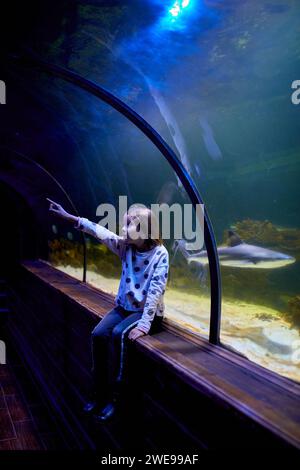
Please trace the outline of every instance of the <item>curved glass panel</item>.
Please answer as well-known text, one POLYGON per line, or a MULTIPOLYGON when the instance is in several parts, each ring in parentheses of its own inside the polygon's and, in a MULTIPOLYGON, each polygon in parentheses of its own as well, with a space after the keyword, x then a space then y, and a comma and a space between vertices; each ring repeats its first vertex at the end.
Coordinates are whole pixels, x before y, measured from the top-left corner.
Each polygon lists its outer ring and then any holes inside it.
MULTIPOLYGON (((240 2, 191 0, 183 2, 148 0, 144 2, 134 1, 122 8, 117 4, 105 9, 95 3, 81 6, 73 17, 67 6, 63 14, 72 19, 67 28, 58 29, 57 38, 42 36, 39 47, 49 60, 66 66, 104 86, 139 112, 175 150, 203 196, 213 223, 220 250, 223 287, 222 343, 255 362, 286 377, 299 380, 299 205, 300 149, 299 106, 291 84, 299 78, 299 32, 300 8, 295 0, 265 2, 250 0, 240 2), (245 243, 239 245, 237 236, 245 243), (228 230, 236 232, 229 237, 228 230)), ((132 193, 132 199, 149 202, 168 180, 178 186, 176 179, 165 163, 145 139, 119 117, 87 95, 49 80, 48 114, 39 110, 41 123, 47 121, 53 130, 50 142, 33 136, 38 155, 59 149, 59 157, 51 162, 57 173, 64 170, 66 180, 74 183, 72 193, 82 214, 95 220, 95 206, 119 192, 132 193), (136 172, 141 179, 137 185, 135 181, 126 188, 126 178, 136 172), (119 173, 118 161, 132 166, 119 173)), ((188 273, 187 266, 178 252, 175 259, 184 275, 188 273)), ((31 93, 38 89, 41 78, 31 78, 31 93)), ((185 283, 181 290, 184 300, 188 287, 185 283)), ((40 107, 44 106, 39 95, 36 99, 40 107)), ((189 309, 184 301, 185 319, 189 309)), ((117 278, 119 272, 109 272, 117 278)), ((91 251, 89 259, 97 256, 91 251)))
POLYGON ((291 379, 300 380, 299 357, 299 277, 300 193, 299 189, 300 167, 299 151, 300 147, 299 108, 292 83, 299 78, 299 55, 295 46, 299 41, 300 8, 294 1, 266 3, 251 0, 242 2, 204 2, 199 0, 163 7, 152 1, 152 16, 147 27, 141 25, 136 32, 113 42, 114 51, 118 54, 118 63, 127 63, 124 81, 136 87, 143 81, 147 84, 149 93, 167 127, 161 131, 160 120, 148 110, 146 101, 140 98, 139 108, 147 117, 150 123, 175 147, 190 174, 196 182, 207 206, 218 242, 222 274, 223 292, 221 342, 260 365, 291 379), (238 244, 238 237, 242 238, 243 244, 238 244))
MULTIPOLYGON (((131 123, 117 112, 84 91, 59 79, 40 76, 34 72, 28 72, 34 85, 32 99, 40 105, 38 116, 40 123, 43 116, 46 129, 55 140, 52 146, 43 146, 42 158, 48 161, 51 151, 55 152, 55 157, 52 162, 52 172, 58 178, 68 182, 68 192, 79 211, 80 216, 98 223, 97 208, 102 204, 113 204, 119 217, 119 196, 126 197, 127 207, 134 203, 144 204, 149 207, 153 204, 164 204, 169 206, 170 212, 169 226, 170 232, 164 235, 164 243, 169 252, 171 264, 169 280, 165 296, 165 318, 171 324, 193 332, 207 335, 209 328, 210 300, 210 285, 207 258, 203 265, 195 259, 189 260, 182 250, 175 249, 174 237, 184 243, 193 241, 191 231, 196 229, 196 214, 185 191, 171 166, 150 141, 131 123), (180 219, 179 230, 174 234, 175 217, 180 219), (190 219, 194 227, 189 227, 190 219)), ((51 222, 51 236, 49 261, 57 268, 79 279, 82 274, 82 248, 81 232, 64 222, 60 231, 61 220, 50 214, 46 214, 51 222), (55 236, 59 231, 63 232, 61 237, 55 236)), ((87 249, 87 282, 103 291, 115 295, 118 289, 121 271, 121 264, 117 256, 90 234, 85 234, 87 249)), ((165 123, 154 106, 153 113, 160 122, 159 130, 164 132, 173 146, 165 123)), ((59 196, 54 197, 50 191, 47 197, 63 205, 66 210, 74 214, 71 207, 65 204, 59 196)), ((202 226, 198 227, 196 251, 203 247, 203 239, 202 226)), ((39 137, 32 138, 32 146, 39 144, 39 137)), ((116 233, 120 233, 119 221, 117 217, 116 233)))
MULTIPOLYGON (((134 107, 153 125, 178 153, 187 170, 199 187, 212 219, 219 246, 223 286, 222 342, 257 363, 287 377, 299 380, 299 335, 298 306, 299 252, 298 248, 299 228, 299 123, 297 106, 292 102, 292 82, 297 79, 299 60, 294 45, 299 43, 297 28, 300 12, 294 1, 263 4, 257 1, 233 2, 208 2, 198 1, 163 5, 153 0, 148 3, 149 21, 140 21, 131 9, 123 16, 123 34, 109 40, 87 26, 90 50, 96 50, 95 44, 101 44, 101 53, 114 61, 107 74, 99 63, 102 83, 134 107), (131 12, 135 33, 124 26, 125 20, 131 12), (238 246, 238 236, 245 243, 238 246), (229 229, 234 232, 229 238, 229 229)), ((76 70, 84 70, 84 63, 76 63, 76 70)), ((81 52, 87 51, 86 46, 82 46, 81 52)))
MULTIPOLYGON (((99 172, 99 181, 107 181, 113 188, 109 199, 116 208, 118 217, 120 215, 118 197, 126 196, 128 203, 128 207, 133 203, 140 203, 149 207, 153 204, 167 204, 170 211, 170 236, 163 239, 169 252, 171 264, 168 286, 165 296, 166 311, 165 318, 183 328, 197 333, 208 334, 210 305, 210 289, 208 264, 203 265, 199 263, 197 259, 190 260, 174 244, 174 233, 175 219, 180 219, 181 225, 178 229, 181 234, 177 240, 186 241, 191 239, 188 232, 184 233, 185 223, 188 227, 190 209, 194 223, 196 214, 190 203, 188 196, 168 163, 148 139, 126 119, 114 111, 110 110, 107 106, 95 103, 96 107, 101 118, 101 124, 98 128, 98 134, 102 134, 100 158, 101 158, 102 173, 99 172), (108 131, 103 135, 103 127, 108 131)), ((102 245, 97 247, 90 239, 88 245, 88 266, 87 281, 94 285, 99 287, 108 292, 117 293, 121 271, 115 255, 102 245)), ((121 227, 118 223, 117 232, 121 235, 121 227)), ((198 236, 200 244, 202 241, 202 232, 198 236)), ((97 221, 101 219, 94 215, 93 220, 97 221)), ((109 200, 100 199, 99 204, 109 200)))

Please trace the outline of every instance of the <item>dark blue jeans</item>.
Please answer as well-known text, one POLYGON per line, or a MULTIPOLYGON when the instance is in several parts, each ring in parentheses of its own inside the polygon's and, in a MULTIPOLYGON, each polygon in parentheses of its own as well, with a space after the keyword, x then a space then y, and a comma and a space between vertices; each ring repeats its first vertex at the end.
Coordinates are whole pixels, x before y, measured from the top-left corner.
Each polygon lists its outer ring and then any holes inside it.
MULTIPOLYGON (((126 311, 122 306, 117 306, 103 316, 92 332, 92 370, 94 385, 94 391, 96 396, 99 401, 107 401, 111 399, 115 393, 119 393, 123 381, 126 355, 126 342, 129 332, 136 326, 142 315, 142 312, 138 312, 126 311)), ((161 324, 161 317, 155 317, 152 323, 151 328, 148 334, 152 334, 160 330, 161 324)))

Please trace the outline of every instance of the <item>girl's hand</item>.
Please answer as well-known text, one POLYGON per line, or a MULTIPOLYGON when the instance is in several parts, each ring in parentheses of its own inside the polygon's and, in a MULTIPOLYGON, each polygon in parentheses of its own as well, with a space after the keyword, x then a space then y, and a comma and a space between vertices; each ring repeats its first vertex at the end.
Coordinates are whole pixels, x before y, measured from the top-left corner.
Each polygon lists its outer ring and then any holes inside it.
POLYGON ((65 211, 61 205, 55 202, 48 198, 46 198, 50 203, 49 211, 53 213, 59 217, 64 218, 68 218, 69 215, 67 211, 65 211))
POLYGON ((144 332, 140 330, 136 327, 137 328, 133 328, 130 332, 128 336, 129 339, 133 341, 146 334, 144 332))

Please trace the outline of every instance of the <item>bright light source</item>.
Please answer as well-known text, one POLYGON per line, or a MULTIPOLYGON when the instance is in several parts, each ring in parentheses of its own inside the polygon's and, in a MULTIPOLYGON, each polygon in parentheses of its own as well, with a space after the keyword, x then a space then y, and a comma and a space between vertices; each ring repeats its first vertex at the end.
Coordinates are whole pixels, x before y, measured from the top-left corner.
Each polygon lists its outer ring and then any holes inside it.
POLYGON ((190 3, 190 0, 176 0, 169 12, 173 17, 176 17, 181 13, 182 9, 186 8, 190 3))
POLYGON ((173 7, 169 10, 170 14, 175 17, 180 13, 180 9, 179 2, 176 2, 173 7))

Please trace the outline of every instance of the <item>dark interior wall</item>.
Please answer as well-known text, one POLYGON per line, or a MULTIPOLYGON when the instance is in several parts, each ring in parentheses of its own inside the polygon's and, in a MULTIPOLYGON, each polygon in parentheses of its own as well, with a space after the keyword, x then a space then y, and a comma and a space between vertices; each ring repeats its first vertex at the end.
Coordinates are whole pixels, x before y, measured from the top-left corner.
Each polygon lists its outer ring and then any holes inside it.
POLYGON ((47 240, 42 236, 38 225, 32 210, 23 197, 15 190, 2 182, 0 182, 0 208, 1 218, 0 241, 0 251, 1 269, 3 275, 13 271, 21 259, 47 258, 47 240))
MULTIPOLYGON (((71 0, 52 1, 48 0, 30 0, 26 2, 15 1, 7 2, 4 10, 1 15, 3 21, 0 33, 1 42, 1 46, 0 50, 5 51, 12 50, 16 47, 29 43, 37 45, 39 41, 55 39, 57 34, 61 30, 62 24, 62 20, 66 11, 72 18, 71 12, 76 10, 77 0, 71 0)), ((66 29, 68 30, 68 24, 64 23, 66 29)))

